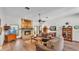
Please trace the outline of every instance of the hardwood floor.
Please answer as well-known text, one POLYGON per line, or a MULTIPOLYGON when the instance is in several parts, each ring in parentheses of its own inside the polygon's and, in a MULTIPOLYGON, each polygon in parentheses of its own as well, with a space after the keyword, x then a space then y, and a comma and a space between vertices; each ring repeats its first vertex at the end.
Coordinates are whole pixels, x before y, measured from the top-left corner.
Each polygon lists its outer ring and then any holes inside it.
POLYGON ((15 40, 17 41, 13 41, 9 43, 4 44, 1 50, 2 51, 35 51, 36 49, 35 45, 32 41, 32 44, 30 40, 28 42, 24 40, 20 39, 15 40))
POLYGON ((64 51, 79 51, 79 42, 75 42, 65 41, 64 47, 64 51))
MULTIPOLYGON (((10 43, 5 43, 2 48, 1 51, 36 51, 35 41, 32 41, 32 43, 29 39, 28 41, 20 39, 15 40, 17 41, 8 42, 10 43)), ((64 47, 64 51, 79 51, 79 43, 75 42, 73 42, 65 41, 64 47)))

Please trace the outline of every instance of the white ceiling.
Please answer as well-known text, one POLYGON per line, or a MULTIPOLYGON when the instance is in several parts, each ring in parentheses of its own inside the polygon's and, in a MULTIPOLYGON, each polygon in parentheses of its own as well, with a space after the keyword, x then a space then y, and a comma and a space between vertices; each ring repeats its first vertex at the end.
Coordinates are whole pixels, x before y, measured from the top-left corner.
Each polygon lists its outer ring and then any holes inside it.
POLYGON ((54 11, 58 9, 59 9, 61 8, 57 8, 53 7, 55 8, 43 7, 45 8, 41 7, 30 7, 30 10, 28 10, 23 7, 9 7, 5 8, 5 9, 8 15, 15 16, 23 16, 28 15, 33 16, 34 15, 38 15, 38 13, 45 14, 49 12, 54 11))
POLYGON ((79 8, 69 7, 30 7, 30 10, 27 10, 23 7, 3 7, 3 11, 5 15, 5 16, 12 17, 18 18, 16 17, 25 18, 30 18, 34 21, 37 21, 39 19, 38 14, 39 12, 41 15, 41 19, 44 19, 45 21, 45 17, 48 17, 49 22, 51 20, 52 20, 60 18, 67 16, 69 16, 73 14, 76 15, 74 14, 79 13, 79 8))

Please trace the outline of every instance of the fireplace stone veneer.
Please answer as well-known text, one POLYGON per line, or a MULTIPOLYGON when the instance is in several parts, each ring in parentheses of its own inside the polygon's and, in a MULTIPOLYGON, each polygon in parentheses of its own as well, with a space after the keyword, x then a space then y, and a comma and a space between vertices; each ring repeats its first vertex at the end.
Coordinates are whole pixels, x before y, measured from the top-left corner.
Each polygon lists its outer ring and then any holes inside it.
POLYGON ((32 32, 32 28, 27 29, 29 28, 25 29, 22 29, 21 31, 22 35, 22 39, 31 39, 32 32))

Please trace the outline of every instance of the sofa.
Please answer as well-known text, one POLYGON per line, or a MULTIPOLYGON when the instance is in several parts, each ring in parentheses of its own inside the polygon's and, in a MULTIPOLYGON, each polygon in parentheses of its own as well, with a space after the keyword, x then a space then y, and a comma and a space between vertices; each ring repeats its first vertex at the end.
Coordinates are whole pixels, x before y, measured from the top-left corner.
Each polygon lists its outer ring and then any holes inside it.
POLYGON ((53 45, 53 47, 52 48, 44 46, 43 44, 37 44, 36 46, 36 50, 39 51, 63 51, 64 47, 64 40, 61 38, 62 39, 58 38, 54 39, 56 40, 51 40, 48 42, 49 46, 53 45))

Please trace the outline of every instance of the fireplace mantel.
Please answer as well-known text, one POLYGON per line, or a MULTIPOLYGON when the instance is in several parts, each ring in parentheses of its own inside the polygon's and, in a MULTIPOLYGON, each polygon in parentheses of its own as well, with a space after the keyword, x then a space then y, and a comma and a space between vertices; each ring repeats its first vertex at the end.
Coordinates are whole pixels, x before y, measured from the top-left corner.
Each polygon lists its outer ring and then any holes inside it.
POLYGON ((32 28, 21 28, 21 30, 23 30, 30 31, 34 29, 32 28))

